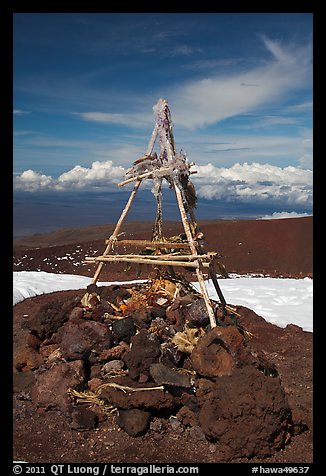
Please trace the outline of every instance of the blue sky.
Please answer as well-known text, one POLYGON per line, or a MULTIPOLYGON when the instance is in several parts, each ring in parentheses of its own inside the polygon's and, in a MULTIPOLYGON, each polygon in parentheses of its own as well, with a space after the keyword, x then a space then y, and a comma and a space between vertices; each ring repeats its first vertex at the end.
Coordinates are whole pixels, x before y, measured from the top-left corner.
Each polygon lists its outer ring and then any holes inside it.
POLYGON ((306 13, 173 13, 101 13, 15 13, 14 19, 14 190, 32 192, 78 190, 117 190, 116 184, 133 162, 144 153, 154 124, 153 106, 161 96, 169 100, 177 149, 185 150, 190 161, 195 161, 198 172, 194 179, 198 195, 210 200, 244 201, 282 200, 290 212, 298 205, 312 206, 312 14, 306 13))

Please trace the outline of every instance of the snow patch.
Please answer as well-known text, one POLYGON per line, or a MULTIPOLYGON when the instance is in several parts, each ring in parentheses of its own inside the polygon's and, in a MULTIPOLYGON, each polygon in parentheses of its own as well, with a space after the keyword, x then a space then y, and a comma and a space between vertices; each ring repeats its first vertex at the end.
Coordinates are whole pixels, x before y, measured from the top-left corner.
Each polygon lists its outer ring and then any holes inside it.
MULTIPOLYGON (((227 302, 234 305, 242 305, 250 308, 267 321, 280 327, 284 327, 288 324, 295 324, 310 332, 313 332, 313 280, 309 278, 297 279, 261 277, 238 277, 234 276, 230 279, 222 279, 218 281, 227 302)), ((91 283, 92 279, 84 276, 31 271, 13 272, 13 306, 25 299, 39 295, 58 291, 84 289, 91 283)), ((131 281, 99 282, 99 287, 113 284, 138 283, 145 282, 142 280, 131 281)), ((213 299, 217 299, 215 288, 209 280, 206 284, 209 295, 213 299)), ((198 290, 198 283, 193 284, 198 290)))

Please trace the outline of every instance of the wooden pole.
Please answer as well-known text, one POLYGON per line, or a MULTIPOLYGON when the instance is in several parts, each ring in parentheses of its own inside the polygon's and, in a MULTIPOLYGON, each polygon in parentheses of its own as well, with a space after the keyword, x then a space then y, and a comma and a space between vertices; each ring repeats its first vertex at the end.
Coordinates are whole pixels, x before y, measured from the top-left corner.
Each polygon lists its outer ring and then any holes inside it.
POLYGON ((159 188, 156 193, 155 196, 157 204, 157 210, 152 232, 152 241, 162 241, 162 178, 160 181, 159 188))
MULTIPOLYGON (((109 241, 104 251, 103 256, 107 255, 111 250, 114 243, 122 225, 126 217, 134 199, 141 183, 142 179, 137 179, 137 181, 125 207, 120 217, 112 234, 109 239, 109 241)), ((158 127, 156 123, 153 131, 146 151, 146 155, 150 155, 152 153, 157 135, 158 131, 158 127)), ((95 285, 103 268, 104 262, 100 262, 97 268, 92 281, 95 285)))
MULTIPOLYGON (((162 266, 170 266, 168 265, 180 267, 198 268, 199 266, 197 261, 190 262, 183 261, 161 260, 152 260, 144 258, 135 258, 110 255, 108 255, 110 256, 89 257, 85 258, 85 262, 89 264, 99 262, 102 264, 106 262, 124 262, 144 264, 152 265, 157 266, 161 265, 162 266)), ((207 263, 202 263, 202 265, 207 264, 207 268, 210 265, 207 263)))
MULTIPOLYGON (((144 259, 154 261, 158 260, 165 261, 165 260, 170 261, 192 261, 196 260, 200 257, 201 260, 207 260, 211 261, 212 257, 212 254, 198 255, 199 254, 193 255, 177 255, 173 254, 159 255, 149 255, 125 254, 121 255, 117 254, 118 255, 114 254, 109 256, 114 260, 119 260, 119 258, 127 258, 144 259)), ((88 260, 93 260, 95 257, 84 257, 88 260)), ((95 258, 107 257, 102 255, 101 255, 95 258)))
MULTIPOLYGON (((123 222, 126 217, 129 210, 137 192, 141 183, 141 180, 138 180, 134 187, 134 188, 122 213, 119 219, 113 232, 108 241, 108 243, 103 253, 103 256, 107 255, 111 250, 115 240, 119 232, 123 222)), ((92 283, 96 284, 103 267, 104 263, 100 262, 96 271, 93 278, 92 283)))
POLYGON ((153 173, 153 172, 158 171, 163 174, 166 173, 170 173, 171 171, 171 169, 166 167, 163 167, 159 168, 154 171, 154 170, 146 172, 135 177, 132 177, 123 181, 123 182, 118 183, 118 186, 121 187, 127 184, 137 180, 150 177, 153 173))
MULTIPOLYGON (((124 239, 122 240, 118 240, 115 242, 115 246, 129 245, 142 246, 147 246, 147 245, 151 248, 160 248, 185 249, 190 247, 190 246, 188 242, 181 243, 179 242, 173 243, 175 242, 154 242, 150 240, 133 239, 124 239)), ((105 240, 106 245, 109 241, 109 239, 105 240)), ((194 241, 194 244, 197 245, 197 241, 194 241)))
POLYGON ((191 253, 198 256, 198 259, 193 264, 197 264, 196 271, 197 277, 200 287, 206 306, 210 321, 211 327, 212 328, 217 326, 213 307, 210 300, 205 284, 201 268, 204 267, 200 260, 200 255, 198 255, 197 250, 195 245, 188 221, 186 213, 183 202, 182 195, 177 182, 174 178, 174 187, 180 211, 182 221, 184 228, 190 247, 191 253))
MULTIPOLYGON (((190 246, 190 249, 193 255, 198 255, 196 247, 194 243, 194 238, 190 228, 186 212, 184 205, 181 191, 179 188, 179 183, 175 177, 173 177, 173 183, 184 229, 190 246)), ((211 328, 216 327, 216 321, 213 307, 208 294, 205 284, 202 271, 203 265, 199 259, 198 259, 192 263, 198 265, 196 268, 196 272, 202 295, 204 299, 208 314, 210 320, 211 328)), ((173 137, 172 126, 170 120, 169 114, 167 112, 166 117, 169 124, 169 132, 170 137, 165 137, 167 146, 166 149, 168 157, 168 162, 173 163, 173 158, 175 154, 175 146, 173 137)))

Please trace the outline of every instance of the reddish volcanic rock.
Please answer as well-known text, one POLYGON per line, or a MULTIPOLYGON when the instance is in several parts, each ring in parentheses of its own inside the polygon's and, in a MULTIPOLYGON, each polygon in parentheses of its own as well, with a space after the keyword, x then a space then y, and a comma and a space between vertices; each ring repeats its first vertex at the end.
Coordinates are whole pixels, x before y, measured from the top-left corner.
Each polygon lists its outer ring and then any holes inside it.
POLYGON ((199 380, 198 385, 197 397, 201 408, 198 415, 198 420, 202 430, 208 438, 212 439, 218 443, 218 451, 222 452, 227 460, 236 455, 250 457, 254 455, 265 457, 270 455, 276 450, 282 448, 293 430, 292 423, 291 411, 278 377, 270 377, 266 376, 253 367, 247 366, 240 369, 236 369, 231 376, 227 376, 217 379, 213 382, 208 380, 199 380))
POLYGON ((217 326, 200 338, 191 355, 191 360, 194 370, 200 375, 208 377, 221 377, 224 375, 231 375, 234 369, 237 365, 242 353, 249 352, 244 346, 244 338, 236 327, 221 327, 217 326))
POLYGON ((58 407, 66 409, 69 404, 70 400, 68 393, 68 388, 78 388, 85 382, 85 374, 84 363, 80 360, 76 360, 68 363, 63 362, 54 366, 48 370, 42 373, 37 375, 35 387, 32 389, 31 394, 33 401, 38 405, 47 408, 53 408, 58 407))

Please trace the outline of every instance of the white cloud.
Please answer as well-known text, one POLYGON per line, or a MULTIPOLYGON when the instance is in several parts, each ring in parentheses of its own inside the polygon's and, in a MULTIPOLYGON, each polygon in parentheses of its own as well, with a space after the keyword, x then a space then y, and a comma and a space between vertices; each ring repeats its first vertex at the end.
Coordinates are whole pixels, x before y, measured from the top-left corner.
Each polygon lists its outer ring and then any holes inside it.
POLYGON ((267 201, 272 202, 284 202, 289 204, 309 206, 312 206, 313 185, 312 183, 313 175, 312 171, 298 168, 291 166, 283 168, 278 167, 267 164, 249 163, 240 164, 238 163, 229 168, 217 168, 211 164, 197 167, 198 174, 193 176, 198 195, 208 199, 221 199, 226 201, 255 202, 267 201))
POLYGON ((166 50, 165 51, 163 55, 164 56, 168 56, 172 57, 182 55, 189 56, 195 53, 201 53, 204 51, 200 48, 192 47, 188 45, 178 45, 174 47, 166 50))
POLYGON ((244 61, 243 60, 242 58, 220 58, 214 59, 216 58, 212 59, 204 59, 192 62, 182 66, 184 67, 182 68, 189 69, 204 70, 211 69, 215 69, 221 67, 227 67, 236 65, 244 61))
MULTIPOLYGON (((301 121, 300 118, 296 117, 287 117, 276 115, 272 115, 270 116, 262 116, 254 125, 255 128, 260 127, 268 127, 282 125, 298 125, 302 123, 302 119, 301 121)), ((253 126, 252 124, 251 127, 253 126)))
POLYGON ((301 144, 302 150, 302 154, 299 159, 299 165, 303 168, 311 168, 312 170, 313 164, 313 143, 312 139, 313 138, 307 137, 302 140, 301 144))
POLYGON ((56 179, 39 173, 32 170, 28 170, 18 175, 14 174, 14 189, 32 192, 44 190, 58 190, 56 191, 83 189, 97 189, 102 188, 107 190, 114 186, 123 178, 125 171, 122 166, 114 166, 112 161, 107 160, 103 162, 97 161, 93 162, 90 168, 84 167, 77 165, 67 172, 63 173, 56 179))
POLYGON ((306 102, 288 106, 284 108, 284 112, 292 113, 303 112, 312 112, 313 108, 313 102, 311 101, 307 102, 306 102))
POLYGON ((29 114, 29 111, 27 111, 19 109, 14 109, 13 112, 14 115, 20 115, 29 114))
MULTIPOLYGON (((195 167, 198 173, 192 176, 198 196, 212 200, 216 199, 228 202, 237 202, 252 203, 256 202, 281 203, 292 205, 312 206, 312 171, 298 168, 292 166, 281 168, 267 164, 249 163, 240 164, 238 163, 229 168, 218 168, 210 164, 195 167)), ((28 169, 20 175, 14 177, 14 186, 16 190, 24 190, 32 192, 42 190, 95 190, 118 191, 116 184, 123 179, 125 171, 123 167, 114 165, 111 160, 93 162, 89 168, 77 165, 67 172, 60 175, 57 180, 28 169)), ((151 182, 144 181, 144 188, 150 186, 151 182)))
POLYGON ((33 192, 46 189, 50 187, 52 183, 52 177, 39 173, 30 169, 25 171, 17 177, 15 173, 14 182, 15 189, 33 192))
POLYGON ((229 75, 216 75, 198 80, 190 81, 171 92, 169 99, 172 108, 175 122, 181 126, 192 129, 212 124, 227 118, 249 112, 284 97, 288 94, 306 86, 310 83, 312 74, 311 57, 311 45, 302 47, 284 46, 263 36, 264 45, 272 57, 262 65, 243 72, 234 73, 229 75))
POLYGON ((115 124, 126 125, 126 126, 139 128, 141 126, 147 125, 153 122, 153 118, 148 115, 140 113, 131 113, 127 114, 115 113, 111 113, 98 111, 89 112, 75 113, 74 114, 85 120, 103 123, 111 124, 115 124))
MULTIPOLYGON (((166 97, 170 105, 174 122, 178 127, 192 130, 216 123, 228 118, 259 110, 263 106, 273 104, 280 99, 287 98, 294 92, 311 86, 312 76, 312 51, 311 44, 299 45, 284 45, 278 42, 262 36, 261 40, 268 56, 255 67, 252 62, 246 63, 244 58, 235 58, 227 59, 215 58, 199 61, 186 67, 202 71, 206 70, 207 76, 200 79, 189 80, 174 86, 169 84, 167 90, 161 88, 158 94, 166 97), (242 68, 231 72, 226 71, 226 66, 240 64, 242 68), (224 73, 217 73, 212 69, 224 65, 224 73)), ((82 119, 110 124, 114 123, 138 128, 152 124, 153 118, 150 112, 144 108, 154 98, 152 93, 139 98, 133 97, 126 102, 126 97, 120 99, 129 110, 131 103, 138 104, 138 111, 131 112, 115 113, 99 109, 74 113, 82 119)), ((171 50, 167 50, 166 55, 176 54, 191 55, 196 50, 186 45, 180 45, 171 50)), ((311 102, 307 102, 288 107, 288 113, 307 111, 311 106, 311 102)), ((104 100, 100 97, 96 104, 102 104, 104 100)))
POLYGON ((114 166, 112 161, 108 160, 103 162, 97 161, 92 163, 91 168, 82 167, 77 165, 69 171, 60 175, 54 186, 55 189, 77 188, 78 189, 92 187, 104 187, 109 184, 116 183, 123 177, 125 170, 120 166, 114 166))
POLYGON ((257 220, 265 220, 276 219, 293 218, 297 218, 311 216, 313 215, 306 213, 299 213, 292 211, 293 212, 288 212, 282 211, 284 212, 275 212, 271 215, 265 215, 260 218, 257 218, 257 220))
POLYGON ((283 166, 294 164, 306 169, 313 169, 312 132, 309 128, 300 129, 295 135, 268 134, 260 135, 251 131, 246 135, 242 134, 209 134, 200 131, 195 134, 188 130, 175 128, 175 133, 177 148, 181 147, 186 150, 189 160, 194 161, 199 165, 203 165, 209 162, 216 166, 229 167, 237 163, 252 162, 268 163, 272 165, 283 166))

